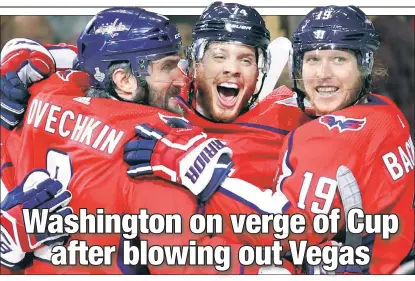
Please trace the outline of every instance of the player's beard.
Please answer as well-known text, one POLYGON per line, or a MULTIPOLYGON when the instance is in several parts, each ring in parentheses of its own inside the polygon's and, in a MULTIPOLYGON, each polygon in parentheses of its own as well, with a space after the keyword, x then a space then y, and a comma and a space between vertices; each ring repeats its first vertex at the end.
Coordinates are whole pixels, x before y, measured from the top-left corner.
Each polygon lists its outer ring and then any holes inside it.
POLYGON ((212 87, 208 82, 209 80, 204 77, 198 76, 201 78, 196 78, 197 82, 197 100, 198 108, 200 108, 202 112, 198 112, 207 118, 212 120, 213 122, 222 123, 230 123, 234 121, 238 117, 241 110, 242 105, 247 104, 247 100, 242 101, 241 103, 236 105, 239 108, 237 109, 223 111, 217 110, 214 104, 214 97, 212 96, 216 94, 212 92, 211 87, 212 87))
POLYGON ((149 105, 155 107, 163 109, 183 116, 183 112, 179 105, 177 101, 177 96, 180 92, 181 88, 179 87, 174 86, 170 86, 166 92, 165 93, 150 89, 149 100, 149 105))
POLYGON ((132 100, 128 102, 131 102, 141 104, 145 104, 146 99, 146 95, 145 91, 141 88, 138 88, 133 96, 132 100))

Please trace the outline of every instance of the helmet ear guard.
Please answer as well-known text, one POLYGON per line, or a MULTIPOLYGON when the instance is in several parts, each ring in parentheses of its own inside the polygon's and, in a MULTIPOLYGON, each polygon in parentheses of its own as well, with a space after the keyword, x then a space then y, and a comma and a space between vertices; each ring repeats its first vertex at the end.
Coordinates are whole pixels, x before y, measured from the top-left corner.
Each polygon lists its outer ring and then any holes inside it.
POLYGON ((258 49, 258 61, 257 63, 259 70, 260 68, 263 73, 267 73, 269 69, 271 62, 271 57, 270 53, 268 49, 264 52, 262 49, 258 49))
POLYGON ((208 44, 209 44, 209 40, 202 38, 200 38, 193 42, 193 43, 191 46, 191 61, 200 61, 203 57, 208 44))

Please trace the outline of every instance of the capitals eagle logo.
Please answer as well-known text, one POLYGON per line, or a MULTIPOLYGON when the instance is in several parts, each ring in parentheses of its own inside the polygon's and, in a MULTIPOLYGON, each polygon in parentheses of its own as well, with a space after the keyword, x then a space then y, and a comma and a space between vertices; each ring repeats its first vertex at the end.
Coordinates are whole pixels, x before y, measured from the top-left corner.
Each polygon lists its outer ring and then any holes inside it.
POLYGON ((366 118, 361 119, 349 118, 343 116, 331 115, 326 115, 319 118, 319 122, 324 125, 330 130, 335 129, 333 128, 338 128, 339 132, 341 133, 348 130, 351 131, 357 131, 362 129, 366 123, 366 118))

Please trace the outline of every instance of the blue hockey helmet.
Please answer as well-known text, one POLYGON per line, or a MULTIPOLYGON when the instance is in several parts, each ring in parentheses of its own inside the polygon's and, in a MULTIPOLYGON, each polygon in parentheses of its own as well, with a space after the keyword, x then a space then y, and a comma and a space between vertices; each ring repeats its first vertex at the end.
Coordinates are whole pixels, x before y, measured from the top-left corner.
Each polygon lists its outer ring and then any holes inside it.
POLYGON ((192 34, 193 47, 192 50, 192 59, 201 59, 205 50, 207 43, 212 41, 219 42, 237 42, 254 47, 256 51, 261 50, 262 58, 258 53, 258 64, 259 68, 265 69, 267 61, 267 48, 270 42, 270 33, 266 27, 265 22, 259 13, 252 7, 234 3, 215 2, 206 8, 194 26, 192 34))
POLYGON ((380 36, 369 19, 362 10, 354 6, 329 6, 315 8, 304 17, 297 30, 293 33, 292 40, 293 48, 290 61, 291 73, 297 94, 304 95, 297 87, 296 81, 301 72, 304 53, 313 50, 323 50, 332 49, 351 50, 356 54, 358 62, 363 71, 365 79, 365 84, 362 90, 363 94, 367 92, 370 87, 371 81, 371 75, 374 59, 374 54, 377 50, 380 44, 380 36))
MULTIPOLYGON (((208 6, 201 15, 195 24, 192 33, 192 45, 188 59, 191 61, 197 61, 203 58, 204 53, 210 42, 235 42, 254 47, 258 68, 262 73, 262 78, 261 85, 257 93, 253 94, 248 104, 247 109, 257 100, 261 91, 267 73, 269 68, 270 60, 267 50, 270 40, 270 33, 266 26, 265 22, 261 15, 252 7, 234 3, 225 3, 217 1, 208 6)), ((193 94, 189 94, 189 103, 191 103, 193 94)))
POLYGON ((176 25, 170 23, 167 17, 135 7, 116 7, 103 10, 99 13, 89 22, 80 36, 77 43, 78 51, 78 65, 80 69, 86 72, 91 76, 92 82, 92 86, 104 89, 109 85, 109 77, 105 74, 110 65, 117 62, 127 62, 131 63, 132 71, 137 77, 148 76, 148 66, 152 60, 156 60, 168 55, 179 53, 182 47, 181 37, 176 25))

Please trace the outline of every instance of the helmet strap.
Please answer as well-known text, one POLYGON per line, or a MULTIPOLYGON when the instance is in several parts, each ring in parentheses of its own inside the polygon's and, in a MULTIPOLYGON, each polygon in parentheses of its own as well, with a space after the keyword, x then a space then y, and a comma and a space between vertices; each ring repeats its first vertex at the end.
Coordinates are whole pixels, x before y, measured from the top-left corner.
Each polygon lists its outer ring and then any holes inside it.
POLYGON ((353 105, 358 103, 362 98, 366 96, 369 92, 370 87, 371 83, 371 75, 367 75, 364 80, 364 84, 361 88, 359 92, 359 93, 356 98, 351 101, 345 108, 353 105))
POLYGON ((192 104, 195 94, 195 87, 194 83, 196 83, 192 80, 190 83, 188 93, 188 101, 187 101, 189 106, 192 106, 192 104))
POLYGON ((144 76, 139 76, 138 79, 142 88, 144 89, 145 93, 145 95, 144 104, 148 105, 149 104, 149 100, 150 90, 147 82, 144 76))
POLYGON ((265 79, 267 75, 265 72, 264 75, 263 75, 260 88, 257 93, 253 94, 248 102, 247 106, 241 111, 240 115, 244 114, 246 112, 250 109, 252 108, 252 107, 255 103, 259 97, 260 94, 264 84, 265 79))
POLYGON ((303 113, 312 119, 315 119, 319 117, 319 116, 308 113, 307 112, 305 109, 305 105, 304 101, 305 97, 306 97, 305 92, 298 88, 297 83, 295 77, 293 79, 293 86, 292 90, 296 93, 296 98, 298 107, 300 108, 303 113))

